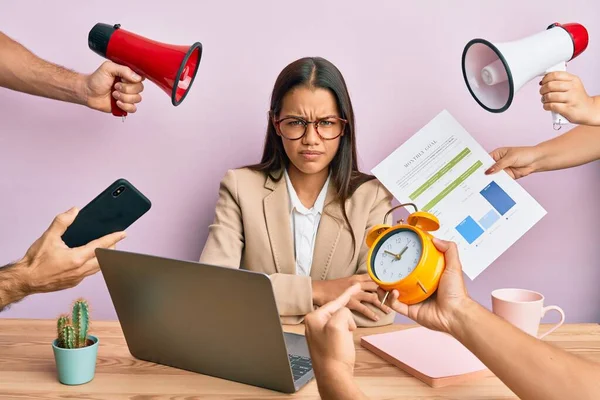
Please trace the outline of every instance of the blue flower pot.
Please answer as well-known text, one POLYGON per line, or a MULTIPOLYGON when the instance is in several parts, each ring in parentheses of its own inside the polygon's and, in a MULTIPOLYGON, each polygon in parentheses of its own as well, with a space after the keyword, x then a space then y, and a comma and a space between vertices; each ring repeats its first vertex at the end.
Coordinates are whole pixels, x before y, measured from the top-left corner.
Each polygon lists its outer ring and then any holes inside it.
POLYGON ((68 385, 78 385, 86 383, 90 381, 94 378, 99 340, 96 336, 88 335, 88 340, 93 343, 86 347, 74 349, 69 349, 61 348, 57 346, 58 339, 55 339, 52 344, 59 382, 68 385))

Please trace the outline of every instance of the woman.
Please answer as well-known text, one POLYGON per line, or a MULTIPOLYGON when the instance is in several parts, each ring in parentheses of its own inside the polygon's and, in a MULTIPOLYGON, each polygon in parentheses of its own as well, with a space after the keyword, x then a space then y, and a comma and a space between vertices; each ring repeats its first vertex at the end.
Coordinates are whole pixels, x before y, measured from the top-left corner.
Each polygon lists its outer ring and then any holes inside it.
POLYGON ((265 272, 271 277, 277 304, 283 323, 301 323, 306 314, 340 295, 347 288, 358 282, 362 289, 349 304, 358 326, 371 326, 393 323, 394 312, 378 300, 375 284, 366 273, 367 249, 364 236, 373 225, 384 223, 384 216, 391 207, 391 194, 373 177, 359 172, 357 163, 354 113, 343 75, 333 64, 323 58, 303 58, 288 65, 280 74, 273 89, 263 156, 260 164, 228 171, 221 183, 214 222, 209 228, 209 235, 200 259, 204 263, 265 272))

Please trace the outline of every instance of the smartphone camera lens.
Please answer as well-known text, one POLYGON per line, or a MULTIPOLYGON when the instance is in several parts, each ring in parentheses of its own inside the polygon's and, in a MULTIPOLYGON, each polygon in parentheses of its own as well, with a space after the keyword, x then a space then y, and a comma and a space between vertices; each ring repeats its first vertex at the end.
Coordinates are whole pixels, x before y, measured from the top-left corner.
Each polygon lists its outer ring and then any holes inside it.
POLYGON ((120 195, 124 190, 126 188, 123 186, 118 187, 113 193, 112 193, 114 197, 116 197, 120 195))

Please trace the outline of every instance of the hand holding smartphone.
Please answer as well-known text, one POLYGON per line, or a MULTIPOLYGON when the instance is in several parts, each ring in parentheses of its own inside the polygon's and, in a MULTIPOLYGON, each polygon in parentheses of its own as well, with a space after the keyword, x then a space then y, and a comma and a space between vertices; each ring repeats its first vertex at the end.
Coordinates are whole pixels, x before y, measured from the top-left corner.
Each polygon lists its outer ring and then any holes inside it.
POLYGON ((115 181, 80 211, 76 218, 63 235, 62 239, 68 247, 72 248, 82 246, 96 239, 115 232, 124 231, 151 208, 151 201, 129 182, 122 178, 115 181))

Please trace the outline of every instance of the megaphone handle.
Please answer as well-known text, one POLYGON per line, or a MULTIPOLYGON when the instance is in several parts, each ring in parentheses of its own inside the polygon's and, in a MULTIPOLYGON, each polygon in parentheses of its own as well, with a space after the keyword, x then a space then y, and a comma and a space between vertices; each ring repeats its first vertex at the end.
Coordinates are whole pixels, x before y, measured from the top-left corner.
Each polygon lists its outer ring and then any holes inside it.
POLYGON ((555 130, 560 130, 560 127, 569 123, 567 119, 563 116, 560 114, 553 111, 550 113, 552 113, 553 123, 555 130))
MULTIPOLYGON (((552 118, 553 122, 553 126, 555 130, 560 130, 563 125, 569 124, 569 121, 565 117, 558 113, 551 111, 552 118)), ((560 63, 546 70, 545 74, 556 71, 566 71, 566 62, 560 62, 560 63)))
MULTIPOLYGON (((114 116, 122 117, 123 119, 127 116, 127 112, 118 107, 117 102, 117 101, 112 95, 112 89, 110 94, 111 102, 111 111, 114 116)), ((113 83, 113 89, 115 89, 116 82, 117 83, 121 82, 121 77, 116 77, 113 83)))

